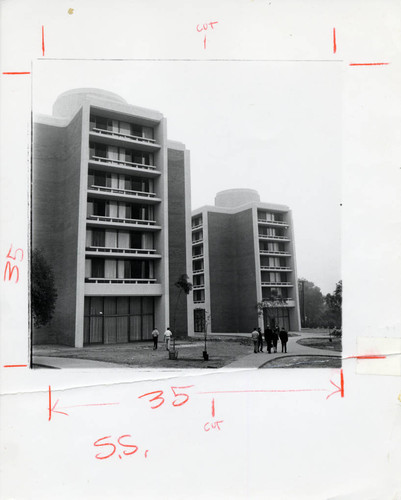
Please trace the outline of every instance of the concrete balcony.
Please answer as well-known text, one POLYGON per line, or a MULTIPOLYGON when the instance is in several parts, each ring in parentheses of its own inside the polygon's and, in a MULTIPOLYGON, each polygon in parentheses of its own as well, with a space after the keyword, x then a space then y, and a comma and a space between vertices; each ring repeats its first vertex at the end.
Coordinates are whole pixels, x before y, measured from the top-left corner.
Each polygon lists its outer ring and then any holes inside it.
POLYGON ((289 257, 292 255, 288 252, 284 251, 277 251, 260 249, 259 252, 259 253, 264 255, 279 256, 284 256, 289 257))
POLYGON ((293 287, 293 284, 290 282, 279 282, 273 281, 275 282, 261 282, 262 286, 275 287, 293 287))
POLYGON ((202 243, 203 243, 203 238, 197 240, 193 240, 192 242, 192 245, 198 245, 202 243))
POLYGON ((199 289, 203 289, 205 288, 205 284, 201 284, 195 285, 194 283, 193 288, 195 290, 199 289))
MULTIPOLYGON (((283 302, 275 301, 274 303, 274 307, 284 307, 282 308, 289 307, 295 307, 295 302, 293 299, 287 298, 289 299, 283 299, 282 298, 283 302)), ((268 304, 272 302, 267 300, 268 299, 263 299, 262 301, 262 305, 263 303, 268 304)))
POLYGON ((194 300, 193 303, 196 304, 200 304, 205 302, 205 299, 200 299, 202 300, 194 300))
POLYGON ((141 177, 153 178, 161 175, 161 172, 153 165, 148 165, 130 162, 129 161, 107 158, 95 156, 91 156, 89 160, 89 165, 96 167, 97 171, 116 172, 114 173, 128 174, 132 175, 136 173, 140 174, 141 177))
POLYGON ((156 278, 103 278, 85 277, 85 283, 109 284, 153 284, 157 282, 156 278))
POLYGON ((204 257, 203 253, 196 255, 192 255, 192 259, 195 260, 200 259, 204 257))
POLYGON ((143 151, 157 151, 162 147, 153 139, 117 132, 102 129, 94 127, 89 134, 90 138, 100 143, 130 148, 134 146, 143 151))
POLYGON ((84 291, 85 295, 96 296, 162 296, 164 292, 164 288, 163 285, 155 280, 145 279, 135 279, 131 280, 127 279, 112 279, 108 278, 103 281, 99 278, 88 278, 84 285, 84 291))
POLYGON ((135 219, 115 217, 104 216, 94 215, 89 215, 87 218, 87 226, 91 226, 95 227, 104 228, 117 227, 129 229, 130 228, 138 229, 150 231, 156 231, 161 230, 161 226, 156 225, 156 220, 135 219))
POLYGON ((269 235, 264 234, 260 234, 258 235, 259 239, 274 241, 290 242, 289 241, 291 240, 287 237, 283 236, 269 235))
POLYGON ((153 204, 161 202, 161 199, 156 197, 156 193, 150 192, 139 191, 135 191, 117 188, 102 186, 92 185, 88 187, 88 194, 97 198, 106 199, 112 199, 120 201, 131 201, 135 198, 135 201, 140 201, 144 204, 153 204))
POLYGON ((133 258, 160 259, 161 255, 156 253, 156 249, 139 249, 107 247, 100 247, 91 246, 87 247, 85 253, 87 257, 118 257, 131 259, 133 258))
POLYGON ((203 227, 203 223, 199 223, 201 224, 193 225, 192 226, 192 230, 198 229, 203 227))
POLYGON ((194 275, 200 274, 204 273, 204 269, 199 269, 201 270, 193 270, 192 273, 194 275))
POLYGON ((275 221, 260 219, 258 217, 258 224, 265 226, 280 227, 289 227, 289 225, 287 222, 281 221, 275 221))
POLYGON ((273 266, 260 266, 261 271, 285 271, 290 272, 293 270, 289 267, 273 266))

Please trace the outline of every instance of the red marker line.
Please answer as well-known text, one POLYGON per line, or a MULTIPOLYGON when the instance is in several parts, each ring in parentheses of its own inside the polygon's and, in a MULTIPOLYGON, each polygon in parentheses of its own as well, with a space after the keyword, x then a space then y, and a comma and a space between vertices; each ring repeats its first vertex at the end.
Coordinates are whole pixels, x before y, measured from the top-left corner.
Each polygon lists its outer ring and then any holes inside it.
POLYGON ((45 49, 44 34, 44 27, 42 24, 42 54, 44 57, 45 53, 45 49))
POLYGON ((341 369, 341 396, 343 399, 344 395, 344 380, 343 369, 341 369))
POLYGON ((345 359, 386 359, 386 356, 384 355, 362 355, 360 356, 352 356, 344 358, 345 359))
POLYGON ((215 402, 213 397, 212 402, 212 417, 215 417, 215 402))
POLYGON ((1 74, 6 75, 19 75, 32 74, 29 72, 4 72, 1 74))
POLYGON ((333 28, 333 53, 335 54, 337 49, 336 40, 336 30, 337 29, 333 28))
POLYGON ((66 407, 58 407, 61 408, 65 409, 79 407, 96 406, 100 406, 115 405, 119 405, 120 403, 116 402, 118 403, 106 403, 88 404, 74 405, 66 407))
POLYGON ((22 364, 18 365, 3 365, 4 368, 11 368, 21 367, 25 367, 29 366, 25 364, 22 364))
POLYGON ((51 396, 51 387, 49 384, 48 394, 49 402, 49 406, 48 408, 49 412, 49 416, 48 420, 50 421, 51 420, 52 408, 51 401, 52 403, 51 396))
POLYGON ((353 66, 378 66, 391 64, 388 62, 381 62, 379 63, 351 63, 348 65, 353 66))
POLYGON ((297 392, 328 392, 328 389, 290 389, 288 390, 254 390, 232 391, 216 391, 202 392, 198 392, 198 394, 222 394, 227 393, 225 394, 240 393, 274 393, 297 392))

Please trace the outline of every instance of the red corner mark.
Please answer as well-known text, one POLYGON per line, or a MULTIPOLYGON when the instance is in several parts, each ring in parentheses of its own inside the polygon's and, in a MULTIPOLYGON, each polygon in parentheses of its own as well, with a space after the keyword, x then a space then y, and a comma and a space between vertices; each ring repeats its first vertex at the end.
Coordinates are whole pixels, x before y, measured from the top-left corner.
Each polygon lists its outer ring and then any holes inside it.
POLYGON ((387 62, 380 62, 378 63, 350 63, 349 66, 377 66, 388 65, 391 63, 387 62))
POLYGON ((340 377, 340 386, 336 385, 331 379, 330 382, 337 390, 333 392, 326 397, 326 400, 333 395, 338 393, 342 393, 341 394, 342 399, 344 396, 344 380, 343 371, 341 368, 340 377))
POLYGON ((361 355, 359 356, 350 356, 343 359, 386 359, 386 356, 384 355, 361 355))
POLYGON ((45 53, 45 49, 44 34, 44 27, 42 24, 42 54, 44 57, 45 53))
POLYGON ((337 50, 336 39, 336 30, 334 26, 333 31, 333 53, 335 54, 337 50))
POLYGON ((52 407, 52 404, 51 386, 49 386, 49 406, 48 408, 49 412, 49 416, 48 420, 50 421, 52 417, 52 413, 57 413, 69 416, 69 414, 58 410, 62 409, 65 410, 65 409, 81 407, 100 406, 120 405, 119 404, 121 403, 97 403, 87 404, 75 405, 71 405, 67 407, 60 407, 56 411, 56 407, 59 401, 58 398, 52 407))
POLYGON ((31 74, 30 72, 2 72, 3 75, 22 75, 31 74))

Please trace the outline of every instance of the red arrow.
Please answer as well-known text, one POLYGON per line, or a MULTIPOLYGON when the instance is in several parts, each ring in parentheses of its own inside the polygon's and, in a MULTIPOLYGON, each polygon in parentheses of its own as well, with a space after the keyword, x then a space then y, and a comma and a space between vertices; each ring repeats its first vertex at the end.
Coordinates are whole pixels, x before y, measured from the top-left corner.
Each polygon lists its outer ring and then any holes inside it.
POLYGON ((55 409, 59 401, 59 399, 58 398, 52 407, 51 390, 51 386, 49 386, 49 421, 51 420, 52 414, 53 413, 57 413, 69 416, 69 414, 65 412, 59 411, 61 409, 66 409, 79 407, 92 406, 104 406, 117 405, 121 403, 95 403, 89 404, 73 405, 66 407, 58 407, 58 410, 55 409))
POLYGON ((344 396, 344 380, 343 371, 341 368, 340 377, 340 386, 336 385, 331 379, 330 382, 337 390, 333 392, 326 397, 326 400, 333 395, 338 393, 342 393, 341 394, 342 399, 344 396))

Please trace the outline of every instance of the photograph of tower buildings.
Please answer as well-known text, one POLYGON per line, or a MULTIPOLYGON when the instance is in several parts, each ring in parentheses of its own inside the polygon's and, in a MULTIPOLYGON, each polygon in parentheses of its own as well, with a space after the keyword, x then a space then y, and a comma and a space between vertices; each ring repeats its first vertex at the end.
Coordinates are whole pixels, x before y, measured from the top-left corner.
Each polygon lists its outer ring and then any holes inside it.
MULTIPOLYGON (((302 202, 313 201, 316 179, 307 177, 307 167, 300 177, 275 168, 264 170, 271 137, 266 143, 258 138, 262 128, 255 123, 246 127, 244 144, 251 144, 253 126, 257 143, 246 152, 249 162, 235 165, 240 146, 231 142, 221 159, 215 145, 224 133, 230 138, 230 118, 227 114, 221 119, 226 128, 198 129, 196 117, 202 111, 188 109, 184 102, 176 101, 178 120, 167 99, 165 108, 149 105, 152 99, 126 99, 127 91, 116 92, 115 83, 100 78, 94 65, 94 77, 74 77, 68 87, 56 95, 45 113, 37 102, 47 97, 34 92, 32 159, 31 243, 32 367, 72 368, 85 367, 186 368, 336 366, 341 362, 341 319, 329 310, 329 293, 325 297, 314 283, 297 275, 298 242, 306 244, 298 225, 305 222, 291 202, 290 186, 306 179, 311 189, 302 202), (264 175, 270 179, 267 190, 264 184, 264 175), (180 130, 174 120, 185 125, 180 130), (102 80, 102 85, 87 85, 102 80)), ((186 67, 175 78, 195 79, 198 70, 186 67)), ((135 64, 122 72, 128 74, 139 67, 135 64)), ((247 123, 238 110, 238 123, 247 123)), ((260 124, 266 117, 259 113, 260 124)))

